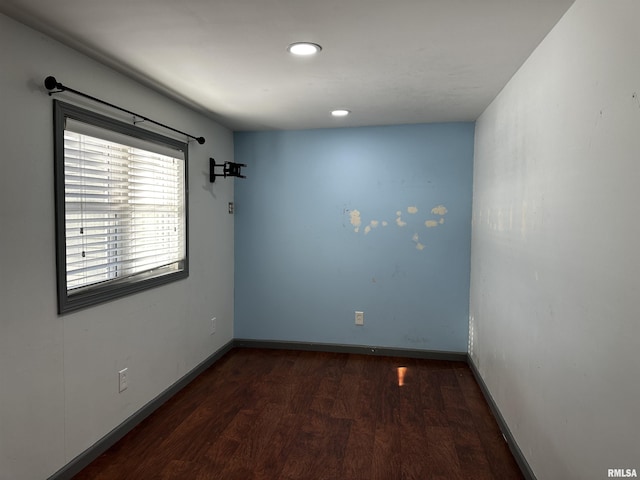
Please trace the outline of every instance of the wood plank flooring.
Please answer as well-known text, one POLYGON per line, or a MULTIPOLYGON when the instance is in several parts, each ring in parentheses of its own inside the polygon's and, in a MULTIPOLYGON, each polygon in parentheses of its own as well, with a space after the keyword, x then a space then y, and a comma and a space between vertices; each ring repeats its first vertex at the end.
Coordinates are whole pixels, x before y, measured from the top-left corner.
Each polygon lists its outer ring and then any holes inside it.
POLYGON ((348 354, 252 349, 234 349, 165 404, 76 476, 73 480, 143 480, 147 479, 230 480, 395 480, 464 480, 517 480, 523 478, 468 366, 464 363, 348 354), (399 385, 399 367, 406 368, 403 385, 399 385))

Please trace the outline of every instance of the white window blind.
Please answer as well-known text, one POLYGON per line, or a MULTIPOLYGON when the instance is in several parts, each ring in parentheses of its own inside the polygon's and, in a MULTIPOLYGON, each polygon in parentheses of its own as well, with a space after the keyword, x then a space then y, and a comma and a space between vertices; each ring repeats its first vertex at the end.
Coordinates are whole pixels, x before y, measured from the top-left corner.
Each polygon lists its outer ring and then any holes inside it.
POLYGON ((66 259, 66 282, 68 295, 105 282, 116 282, 139 275, 168 273, 181 269, 186 253, 185 162, 183 152, 67 118, 64 134, 64 187, 66 259))

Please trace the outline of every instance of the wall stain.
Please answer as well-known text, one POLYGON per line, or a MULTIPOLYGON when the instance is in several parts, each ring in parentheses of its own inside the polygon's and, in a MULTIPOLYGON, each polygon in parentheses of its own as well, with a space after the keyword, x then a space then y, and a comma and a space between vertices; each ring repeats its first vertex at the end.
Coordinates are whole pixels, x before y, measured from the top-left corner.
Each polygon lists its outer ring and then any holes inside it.
POLYGON ((443 205, 440 205, 435 207, 431 210, 432 215, 433 214, 444 216, 448 212, 447 208, 443 205))
POLYGON ((407 276, 406 272, 402 271, 399 266, 396 263, 393 274, 392 273, 391 278, 404 278, 407 276))
POLYGON ((361 225, 361 219, 360 212, 356 209, 353 210, 349 212, 350 216, 350 222, 353 226, 356 233, 359 232, 359 229, 361 225))
MULTIPOLYGON (((440 217, 439 219, 430 219, 424 221, 424 225, 428 228, 433 228, 445 224, 444 216, 448 213, 448 209, 443 205, 437 205, 431 209, 431 213, 440 217)), ((350 218, 350 222, 354 229, 354 233, 359 233, 362 223, 361 213, 358 209, 349 210, 345 208, 343 214, 349 213, 350 218)), ((363 228, 363 234, 368 235, 374 229, 380 226, 386 227, 390 224, 385 220, 372 220, 363 228)), ((419 235, 417 232, 412 235, 412 240, 417 250, 421 251, 425 249, 426 245, 420 241, 419 235)), ((395 222, 398 227, 405 227, 409 224, 402 218, 403 212, 397 209, 395 222)), ((407 207, 407 212, 412 215, 419 213, 419 209, 416 205, 407 207)))

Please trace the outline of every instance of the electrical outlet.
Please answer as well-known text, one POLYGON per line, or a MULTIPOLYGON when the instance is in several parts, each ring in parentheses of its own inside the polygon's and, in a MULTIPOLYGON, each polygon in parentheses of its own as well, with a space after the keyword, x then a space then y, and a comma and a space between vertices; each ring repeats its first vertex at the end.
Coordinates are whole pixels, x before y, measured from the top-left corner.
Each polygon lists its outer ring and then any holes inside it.
POLYGON ((124 368, 118 372, 119 378, 119 391, 120 393, 127 389, 128 385, 128 368, 124 368))
POLYGON ((212 335, 216 333, 217 319, 218 318, 215 317, 211 318, 210 331, 210 335, 212 335))
POLYGON ((228 202, 228 212, 229 214, 233 214, 234 212, 234 202, 228 202))
POLYGON ((355 311, 355 325, 362 326, 364 325, 364 312, 360 311, 355 311))

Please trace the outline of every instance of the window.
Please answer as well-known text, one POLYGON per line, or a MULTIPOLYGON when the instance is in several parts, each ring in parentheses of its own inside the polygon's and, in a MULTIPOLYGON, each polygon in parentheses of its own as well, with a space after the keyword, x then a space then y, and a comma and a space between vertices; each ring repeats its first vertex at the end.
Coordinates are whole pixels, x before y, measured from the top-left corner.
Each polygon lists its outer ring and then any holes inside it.
POLYGON ((187 144, 59 101, 54 101, 56 221, 58 286, 58 312, 62 313, 79 309, 183 278, 188 277, 187 172, 187 144))

